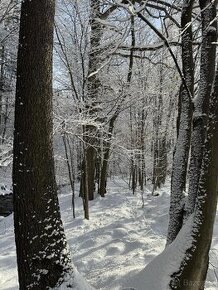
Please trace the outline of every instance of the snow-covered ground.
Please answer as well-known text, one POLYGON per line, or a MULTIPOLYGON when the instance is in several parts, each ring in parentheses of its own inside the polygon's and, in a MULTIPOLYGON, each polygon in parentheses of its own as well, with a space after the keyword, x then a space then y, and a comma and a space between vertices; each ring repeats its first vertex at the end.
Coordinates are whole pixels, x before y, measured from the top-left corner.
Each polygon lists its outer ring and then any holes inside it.
MULTIPOLYGON (((76 219, 73 219, 71 204, 71 194, 69 188, 65 188, 60 195, 60 201, 62 216, 68 241, 71 249, 73 261, 78 270, 95 289, 120 289, 129 285, 125 283, 137 274, 141 270, 158 254, 164 249, 168 219, 169 197, 169 184, 162 188, 159 192, 160 196, 152 197, 148 187, 144 194, 144 208, 142 208, 142 200, 140 191, 134 197, 129 190, 126 182, 118 179, 110 181, 108 193, 105 198, 98 198, 90 203, 90 220, 85 220, 83 216, 82 203, 79 197, 76 200, 76 219)), ((0 219, 0 290, 18 290, 15 248, 13 228, 13 215, 0 219)), ((218 289, 218 216, 215 225, 214 237, 210 256, 211 258, 208 276, 207 290, 213 290, 218 289)))

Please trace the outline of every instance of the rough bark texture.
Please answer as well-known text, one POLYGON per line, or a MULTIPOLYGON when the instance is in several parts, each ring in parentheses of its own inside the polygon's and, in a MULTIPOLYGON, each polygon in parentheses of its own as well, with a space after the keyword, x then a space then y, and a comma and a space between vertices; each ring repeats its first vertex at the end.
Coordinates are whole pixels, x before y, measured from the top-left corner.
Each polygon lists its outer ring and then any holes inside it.
POLYGON ((214 78, 215 70, 216 46, 211 43, 218 41, 217 40, 217 22, 214 20, 216 16, 216 8, 214 3, 211 3, 214 1, 199 1, 200 6, 201 10, 202 26, 202 38, 201 61, 200 76, 199 89, 199 93, 194 105, 195 105, 193 119, 193 131, 191 141, 191 154, 190 167, 188 200, 187 204, 186 209, 187 216, 191 214, 194 210, 195 204, 198 188, 198 183, 200 175, 201 166, 203 153, 203 147, 206 135, 206 128, 208 116, 209 98, 211 91, 214 78))
MULTIPOLYGON (((99 78, 98 70, 100 66, 99 55, 99 48, 102 35, 102 26, 96 19, 101 17, 100 8, 100 0, 91 0, 91 11, 90 26, 91 30, 90 43, 89 66, 88 68, 87 91, 87 95, 85 100, 86 106, 86 113, 88 118, 94 122, 98 121, 99 101, 99 92, 101 84, 99 78)), ((86 160, 81 182, 85 184, 86 182, 86 186, 82 185, 81 188, 85 191, 80 193, 82 196, 88 195, 90 201, 94 199, 95 185, 95 167, 96 163, 97 129, 95 125, 89 124, 85 125, 83 129, 84 133, 85 150, 84 155, 86 160)))
POLYGON ((210 248, 213 232, 213 227, 216 214, 218 191, 218 71, 217 71, 214 89, 210 103, 209 122, 207 133, 207 139, 204 148, 200 179, 199 180, 198 195, 197 197, 194 215, 194 226, 192 230, 192 236, 193 242, 191 248, 187 249, 186 255, 181 264, 180 271, 172 275, 171 286, 172 289, 183 290, 199 290, 204 288, 208 264, 208 255, 210 248), (177 287, 172 287, 175 283, 177 287))
POLYGON ((15 238, 16 242, 19 282, 21 290, 31 289, 44 290, 54 286, 61 282, 66 272, 70 272, 70 260, 67 249, 66 241, 63 229, 58 202, 54 168, 54 162, 52 144, 52 61, 53 39, 54 10, 55 0, 27 0, 22 2, 18 56, 15 113, 14 150, 13 175, 14 212, 15 238))
POLYGON ((201 9, 203 44, 202 42, 201 64, 199 94, 195 104, 195 113, 193 123, 193 131, 190 180, 189 195, 187 206, 187 212, 189 216, 193 212, 194 220, 193 226, 190 233, 192 242, 180 264, 179 272, 172 274, 171 289, 188 290, 199 290, 204 288, 209 259, 208 255, 210 248, 212 238, 214 221, 216 213, 218 186, 218 91, 218 70, 214 81, 215 53, 215 48, 211 43, 217 39, 216 6, 215 1, 199 1, 201 9), (211 92, 213 86, 213 92, 211 92))
POLYGON ((189 93, 182 83, 179 99, 180 108, 179 111, 178 130, 177 134, 178 134, 176 146, 174 154, 171 184, 171 190, 170 213, 167 241, 168 245, 174 240, 182 226, 183 220, 184 193, 186 178, 190 144, 192 117, 192 101, 189 95, 193 95, 194 85, 194 68, 193 61, 192 38, 192 29, 191 25, 187 28, 186 25, 191 22, 192 16, 192 7, 194 1, 184 0, 181 19, 181 27, 186 29, 182 35, 182 51, 183 73, 189 93))

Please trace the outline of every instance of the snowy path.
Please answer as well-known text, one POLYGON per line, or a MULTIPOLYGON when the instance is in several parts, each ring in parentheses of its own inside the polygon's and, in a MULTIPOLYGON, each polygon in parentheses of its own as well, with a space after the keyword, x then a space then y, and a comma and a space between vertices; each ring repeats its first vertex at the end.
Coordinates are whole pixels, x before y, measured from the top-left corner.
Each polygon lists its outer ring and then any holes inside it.
MULTIPOLYGON (((76 219, 74 220, 72 216, 71 201, 71 194, 67 192, 67 188, 60 196, 60 201, 62 216, 68 241, 70 245, 74 264, 91 285, 98 289, 119 289, 126 279, 134 275, 142 269, 158 254, 164 249, 167 228, 169 199, 168 187, 164 187, 161 191, 159 197, 152 197, 145 192, 145 205, 142 209, 142 202, 140 192, 134 196, 129 192, 127 184, 125 182, 117 180, 109 183, 109 190, 105 198, 98 197, 96 200, 90 203, 90 220, 88 221, 83 219, 82 205, 80 198, 76 199, 76 219)), ((15 248, 14 241, 12 216, 0 220, 0 290, 18 290, 17 281, 15 248)), ((210 268, 208 277, 209 281, 207 290, 213 290, 218 289, 217 285, 216 275, 218 275, 218 248, 218 222, 216 222, 214 239, 212 247, 210 268)))

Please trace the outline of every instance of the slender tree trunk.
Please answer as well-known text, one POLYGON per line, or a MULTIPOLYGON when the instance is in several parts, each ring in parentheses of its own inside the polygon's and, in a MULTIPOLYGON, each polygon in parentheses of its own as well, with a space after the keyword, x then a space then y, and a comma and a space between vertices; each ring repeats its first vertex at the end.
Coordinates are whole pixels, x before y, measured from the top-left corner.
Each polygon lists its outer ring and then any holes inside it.
MULTIPOLYGON (((134 195, 136 187, 137 186, 136 175, 135 157, 133 152, 131 156, 130 165, 130 185, 134 195)), ((127 77, 127 87, 129 90, 132 77, 133 73, 134 57, 134 50, 132 49, 130 50, 129 67, 127 77)), ((131 47, 134 48, 135 44, 135 20, 133 14, 131 17, 131 47)), ((133 109, 131 105, 130 108, 130 126, 131 144, 132 148, 130 149, 133 149, 133 143, 134 145, 133 136, 133 109)), ((133 5, 135 2, 136 1, 133 1, 133 5)))
POLYGON ((145 122, 146 118, 145 109, 145 103, 143 98, 143 105, 141 117, 140 137, 140 151, 141 149, 140 158, 140 163, 139 182, 140 188, 142 192, 144 189, 144 185, 146 185, 146 181, 145 164, 145 136, 144 138, 145 130, 145 122))
POLYGON ((22 2, 18 56, 15 113, 14 150, 13 177, 14 209, 14 216, 15 236, 20 290, 28 289, 41 290, 49 289, 63 282, 65 274, 71 273, 70 258, 67 250, 67 246, 60 214, 54 168, 54 160, 52 144, 52 61, 54 12, 55 0, 32 0, 22 2))
POLYGON ((70 143, 70 139, 68 135, 66 141, 66 142, 68 146, 69 152, 68 156, 70 161, 69 162, 71 169, 71 176, 72 176, 71 180, 72 198, 72 203, 73 215, 75 218, 75 180, 76 176, 75 171, 75 160, 76 156, 75 151, 75 143, 71 144, 70 143), (72 148, 73 145, 73 150, 72 148))
POLYGON ((72 192, 72 200, 73 218, 77 217, 75 215, 75 189, 74 191, 75 178, 73 172, 73 164, 71 158, 71 153, 70 146, 68 138, 69 138, 66 133, 65 131, 62 136, 62 140, 63 140, 65 154, 67 166, 68 171, 68 175, 72 192))
POLYGON ((108 135, 108 139, 105 143, 105 147, 103 157, 102 165, 100 173, 100 185, 99 194, 103 197, 104 197, 106 192, 107 178, 108 165, 110 153, 111 143, 112 136, 115 124, 115 122, 118 116, 118 114, 114 114, 110 120, 109 125, 108 135))
POLYGON ((3 44, 1 47, 1 62, 0 79, 0 133, 1 139, 0 141, 2 144, 3 140, 2 134, 3 132, 3 124, 4 116, 3 109, 4 91, 4 73, 5 63, 4 65, 5 59, 5 48, 3 44))
POLYGON ((163 159, 162 152, 162 137, 160 131, 162 123, 163 107, 163 96, 162 98, 163 90, 163 67, 161 64, 160 71, 160 89, 158 97, 155 101, 153 120, 154 135, 153 140, 154 140, 153 155, 153 173, 152 182, 153 186, 152 195, 153 195, 157 188, 160 188, 162 184, 162 157, 163 159))
MULTIPOLYGON (((84 215, 85 219, 89 220, 89 185, 88 180, 90 179, 86 178, 86 174, 88 174, 88 173, 87 169, 85 172, 84 181, 84 192, 83 199, 84 211, 84 215)), ((84 168, 88 169, 88 160, 85 154, 84 159, 84 168)), ((86 151, 85 152, 86 154, 86 151)))
POLYGON ((9 111, 9 98, 7 95, 5 102, 5 106, 4 119, 2 120, 3 122, 2 139, 2 145, 5 141, 5 139, 7 128, 8 119, 9 111))
POLYGON ((104 154, 104 158, 102 162, 101 173, 100 177, 100 181, 99 194, 102 196, 100 197, 104 197, 106 193, 107 183, 107 172, 108 164, 109 160, 110 148, 106 148, 106 150, 104 154))
MULTIPOLYGON (((108 165, 111 147, 111 141, 113 134, 115 123, 119 115, 121 108, 121 106, 126 96, 125 96, 121 102, 118 106, 114 114, 111 118, 109 124, 108 135, 108 139, 106 142, 106 144, 103 157, 102 165, 100 175, 100 188, 99 193, 103 198, 106 192, 107 178, 108 165)), ((132 48, 130 52, 129 65, 127 77, 127 89, 129 89, 132 77, 133 66, 134 62, 134 51, 132 48)), ((131 47, 134 48, 135 44, 135 31, 134 24, 135 26, 134 20, 134 16, 131 16, 131 47)), ((133 171, 134 171, 133 165, 131 165, 130 173, 130 179, 131 181, 133 171)), ((130 125, 131 123, 131 107, 130 109, 130 125)), ((132 164, 133 160, 131 160, 131 164, 132 164)))
POLYGON ((187 88, 182 83, 179 96, 179 119, 177 123, 177 140, 174 154, 173 163, 171 183, 171 194, 168 231, 167 244, 170 244, 174 240, 182 226, 183 222, 184 200, 184 192, 186 180, 187 169, 189 153, 191 133, 192 117, 192 101, 189 97, 193 95, 194 85, 194 69, 193 60, 192 37, 192 26, 190 25, 192 18, 192 12, 193 0, 184 0, 183 4, 181 20, 181 27, 185 30, 182 35, 182 56, 183 72, 187 88))
POLYGON ((130 179, 129 177, 130 184, 129 182, 130 190, 131 188, 133 194, 135 194, 135 192, 137 184, 136 177, 136 165, 134 145, 135 141, 134 132, 133 127, 134 129, 133 120, 133 109, 131 105, 130 107, 130 134, 131 150, 130 167, 130 179))
MULTIPOLYGON (((99 56, 99 48, 102 35, 102 25, 95 19, 100 17, 100 0, 91 0, 91 17, 90 22, 91 32, 90 43, 89 66, 88 70, 87 91, 87 99, 85 100, 87 113, 88 117, 93 120, 92 122, 98 121, 99 103, 99 93, 101 84, 100 81, 98 71, 100 65, 99 56)), ((96 147, 98 142, 97 137, 98 132, 95 125, 85 125, 83 129, 85 134, 84 138, 84 142, 86 143, 84 156, 85 154, 86 159, 82 181, 86 183, 86 186, 81 187, 88 190, 87 195, 88 193, 89 200, 94 200, 95 184, 95 170, 97 151, 96 147)))
POLYGON ((160 174, 159 179, 160 185, 166 184, 165 183, 165 182, 167 174, 167 156, 166 139, 166 135, 162 135, 160 141, 160 156, 159 160, 160 174))

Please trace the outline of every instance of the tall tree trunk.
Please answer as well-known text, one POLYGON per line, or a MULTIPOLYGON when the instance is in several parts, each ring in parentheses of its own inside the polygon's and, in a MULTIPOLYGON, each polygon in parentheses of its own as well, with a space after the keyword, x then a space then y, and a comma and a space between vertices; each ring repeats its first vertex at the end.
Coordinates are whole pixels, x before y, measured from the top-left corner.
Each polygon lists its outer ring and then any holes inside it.
POLYGON ((192 26, 190 25, 192 18, 192 12, 193 0, 184 0, 183 5, 181 19, 181 26, 184 30, 182 36, 182 57, 183 73, 187 88, 182 83, 179 95, 179 119, 177 123, 178 132, 177 133, 177 140, 174 154, 173 163, 171 183, 171 194, 168 231, 167 240, 167 244, 169 244, 174 240, 182 226, 183 222, 184 194, 186 179, 188 160, 189 154, 191 133, 192 117, 192 103, 191 96, 193 96, 194 86, 194 69, 193 60, 192 37, 192 26))
POLYGON ((115 115, 110 119, 109 126, 108 139, 105 143, 104 148, 105 146, 104 151, 102 165, 100 173, 100 183, 99 194, 103 197, 104 197, 106 192, 107 178, 108 165, 110 153, 111 145, 111 141, 115 123, 116 120, 118 115, 117 114, 113 114, 115 115))
POLYGON ((180 282, 175 289, 184 290, 203 290, 207 271, 209 258, 208 256, 212 238, 213 230, 213 226, 216 214, 218 186, 218 105, 218 69, 216 73, 215 83, 214 80, 214 70, 215 65, 216 49, 212 42, 216 42, 217 36, 216 5, 215 1, 199 1, 201 10, 202 26, 202 44, 199 93, 195 103, 195 108, 193 124, 193 130, 190 172, 189 195, 187 202, 187 216, 190 216, 193 212, 194 220, 190 235, 192 243, 186 251, 185 256, 180 263, 180 270, 172 275, 171 286, 175 284, 175 280, 180 282))
POLYGON ((162 172, 162 157, 163 159, 162 152, 162 137, 160 133, 161 126, 162 124, 163 104, 163 99, 162 95, 163 91, 163 67, 161 64, 160 69, 160 87, 159 94, 156 100, 155 101, 154 110, 153 121, 154 135, 153 139, 154 143, 153 148, 153 171, 152 182, 153 186, 152 195, 153 195, 156 189, 161 187, 162 181, 162 176, 161 178, 162 172))
POLYGON ((22 2, 18 56, 15 113, 13 180, 14 206, 14 216, 15 236, 20 290, 28 289, 41 290, 49 289, 63 282, 65 274, 72 273, 63 227, 60 215, 54 169, 54 160, 52 142, 52 62, 53 40, 53 30, 55 6, 55 0, 33 0, 22 2))
MULTIPOLYGON (((92 122, 98 121, 99 103, 99 92, 101 83, 100 82, 98 71, 100 65, 99 56, 99 48, 102 35, 102 25, 95 19, 100 17, 100 0, 91 0, 91 15, 90 24, 91 30, 90 43, 89 66, 88 70, 87 91, 87 99, 85 100, 88 119, 92 119, 92 122)), ((90 125, 85 125, 83 129, 85 136, 84 135, 85 149, 84 156, 86 156, 86 160, 83 175, 81 181, 86 183, 86 186, 81 186, 84 190, 88 190, 87 194, 90 200, 94 200, 95 184, 95 173, 96 157, 97 133, 97 129, 95 125, 88 124, 90 125)))
POLYGON ((72 154, 73 154, 70 146, 69 137, 65 131, 64 131, 62 135, 62 138, 64 147, 66 162, 67 163, 68 175, 72 192, 72 202, 73 218, 77 217, 75 215, 75 177, 73 165, 73 161, 72 158, 73 158, 72 154))
POLYGON ((139 182, 140 190, 143 191, 144 189, 144 185, 146 185, 146 180, 145 163, 145 122, 147 115, 147 114, 145 111, 145 98, 143 98, 143 106, 141 114, 140 123, 140 128, 139 132, 140 136, 140 149, 141 151, 140 156, 139 169, 140 167, 139 174, 139 182))
POLYGON ((200 6, 201 10, 202 28, 202 37, 201 60, 200 74, 199 91, 198 96, 195 101, 195 105, 193 117, 193 131, 191 141, 191 156, 190 165, 189 186, 188 199, 186 209, 186 213, 188 217, 194 210, 195 204, 198 188, 198 183, 200 175, 201 166, 203 153, 203 148, 206 135, 206 129, 208 116, 209 102, 209 97, 211 93, 212 86, 214 79, 215 69, 216 47, 213 43, 217 41, 217 22, 215 21, 216 17, 216 7, 213 1, 207 0, 209 1, 199 1, 200 6))
POLYGON ((186 250, 186 255, 180 265, 180 271, 172 275, 171 286, 176 282, 177 286, 172 289, 183 290, 197 290, 204 289, 204 285, 206 277, 208 265, 208 254, 210 249, 213 232, 213 227, 216 213, 218 190, 218 71, 217 69, 215 84, 210 102, 209 119, 207 134, 207 139, 204 145, 203 159, 201 169, 201 174, 199 180, 198 194, 195 205, 194 216, 194 225, 191 233, 192 243, 191 247, 186 250))
MULTIPOLYGON (((129 62, 129 67, 127 77, 127 89, 129 89, 132 78, 133 73, 134 57, 135 37, 135 19, 133 15, 131 17, 131 46, 129 62)), ((135 191, 137 184, 136 175, 135 156, 134 152, 133 151, 131 155, 130 166, 130 185, 133 193, 134 195, 135 191)), ((133 133, 133 109, 131 105, 130 108, 130 130, 131 146, 132 148, 130 149, 134 149, 133 146, 134 143, 133 138, 134 140, 133 133)), ((134 5, 135 2, 136 1, 132 1, 134 5)))
POLYGON ((167 145, 166 143, 167 137, 166 135, 162 135, 160 139, 160 161, 159 159, 160 175, 159 179, 160 181, 160 185, 166 184, 165 183, 165 182, 167 174, 167 145))
POLYGON ((130 108, 130 141, 131 149, 130 166, 130 172, 129 185, 132 192, 134 196, 137 185, 136 174, 136 159, 134 147, 135 147, 135 131, 133 130, 134 128, 134 122, 133 118, 135 111, 134 113, 135 107, 134 109, 131 105, 130 108))
MULTIPOLYGON (((105 145, 105 149, 104 151, 102 165, 100 175, 100 188, 99 193, 103 198, 106 192, 107 178, 108 165, 111 147, 111 141, 113 134, 115 123, 120 113, 123 102, 127 95, 125 95, 118 106, 115 112, 111 118, 109 122, 109 126, 107 140, 105 145)), ((135 29, 134 27, 135 25, 134 16, 131 16, 131 45, 132 49, 130 50, 129 65, 127 77, 127 91, 130 87, 131 82, 133 69, 134 59, 135 33, 135 29)), ((132 164, 133 160, 131 158, 131 169, 133 176, 134 174, 134 169, 132 164)), ((131 107, 130 109, 130 125, 131 123, 131 107)), ((135 178, 131 179, 135 181, 135 178)))
POLYGON ((0 139, 1 137, 0 143, 3 143, 3 137, 2 139, 3 131, 3 126, 4 114, 3 109, 4 91, 4 83, 5 65, 5 48, 3 44, 1 47, 1 61, 0 78, 0 139))

